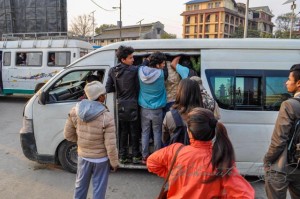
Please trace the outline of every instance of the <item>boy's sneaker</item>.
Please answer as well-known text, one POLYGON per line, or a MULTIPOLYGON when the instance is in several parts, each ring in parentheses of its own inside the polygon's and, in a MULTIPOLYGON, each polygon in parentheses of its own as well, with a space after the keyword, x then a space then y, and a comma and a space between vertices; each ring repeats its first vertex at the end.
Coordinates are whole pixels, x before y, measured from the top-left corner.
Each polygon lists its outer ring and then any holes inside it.
POLYGON ((122 165, 123 164, 129 163, 129 160, 126 158, 120 158, 119 161, 122 165))
POLYGON ((139 164, 142 158, 140 157, 133 157, 132 159, 132 163, 135 164, 139 164))

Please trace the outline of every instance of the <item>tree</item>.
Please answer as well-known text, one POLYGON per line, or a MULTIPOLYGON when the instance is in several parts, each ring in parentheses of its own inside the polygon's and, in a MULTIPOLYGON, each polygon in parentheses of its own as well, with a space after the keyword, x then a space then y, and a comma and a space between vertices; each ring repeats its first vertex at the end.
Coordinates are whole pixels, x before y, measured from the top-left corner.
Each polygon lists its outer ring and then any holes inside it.
MULTIPOLYGON (((244 28, 241 24, 235 31, 232 35, 231 33, 231 38, 243 38, 244 34, 244 28)), ((257 30, 252 29, 248 29, 247 32, 247 38, 260 38, 261 36, 259 31, 257 30)))
POLYGON ((86 37, 87 36, 91 36, 93 32, 93 22, 92 18, 87 15, 81 15, 72 20, 70 27, 70 32, 75 35, 78 36, 86 37))
MULTIPOLYGON (((299 17, 293 16, 293 15, 293 13, 286 13, 277 17, 276 21, 275 22, 277 26, 276 27, 275 37, 278 38, 289 38, 290 36, 290 30, 291 26, 292 18, 293 17, 294 17, 294 22, 299 20, 299 17)), ((292 38, 298 38, 300 37, 293 34, 292 33, 292 38)))
POLYGON ((177 38, 176 34, 173 34, 165 32, 161 34, 161 39, 176 39, 177 38))
POLYGON ((95 31, 96 34, 101 34, 103 31, 104 30, 108 28, 118 27, 116 25, 110 24, 102 24, 101 26, 96 28, 95 31))

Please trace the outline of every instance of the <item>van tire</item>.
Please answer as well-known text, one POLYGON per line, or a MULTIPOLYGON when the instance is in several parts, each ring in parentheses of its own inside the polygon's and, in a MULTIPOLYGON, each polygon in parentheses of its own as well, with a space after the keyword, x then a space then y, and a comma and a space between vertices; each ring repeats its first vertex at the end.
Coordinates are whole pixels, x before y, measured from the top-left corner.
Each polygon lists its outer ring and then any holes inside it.
POLYGON ((66 170, 72 173, 76 173, 77 169, 77 155, 78 157, 77 150, 77 144, 73 142, 65 141, 60 145, 60 146, 58 150, 58 158, 62 167, 66 170))

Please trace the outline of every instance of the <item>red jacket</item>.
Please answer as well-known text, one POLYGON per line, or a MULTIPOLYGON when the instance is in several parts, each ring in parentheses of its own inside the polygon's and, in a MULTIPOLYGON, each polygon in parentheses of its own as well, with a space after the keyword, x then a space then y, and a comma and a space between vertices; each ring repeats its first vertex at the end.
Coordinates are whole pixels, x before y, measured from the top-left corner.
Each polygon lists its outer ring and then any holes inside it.
MULTIPOLYGON (((240 175, 235 167, 233 167, 229 176, 229 177, 218 178, 218 179, 208 184, 201 183, 212 175, 212 166, 210 162, 212 150, 212 141, 204 142, 191 140, 191 145, 182 148, 178 155, 169 179, 169 185, 168 198, 177 199, 199 199, 228 198, 232 199, 236 198, 241 199, 252 199, 256 196, 254 190, 250 184, 240 175)), ((147 158, 147 166, 149 171, 154 173, 161 177, 165 178, 167 175, 171 163, 176 151, 182 144, 176 143, 155 152, 147 158)))

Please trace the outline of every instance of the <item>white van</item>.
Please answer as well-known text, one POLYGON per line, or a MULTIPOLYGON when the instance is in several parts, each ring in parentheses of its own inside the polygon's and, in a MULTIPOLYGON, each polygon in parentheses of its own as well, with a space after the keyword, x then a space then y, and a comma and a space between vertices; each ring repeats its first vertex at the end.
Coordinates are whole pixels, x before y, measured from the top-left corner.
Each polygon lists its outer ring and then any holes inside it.
POLYGON ((33 93, 40 88, 35 86, 39 83, 45 83, 52 77, 66 66, 93 50, 93 44, 80 40, 64 38, 66 39, 37 39, 26 40, 4 41, 0 41, 0 94, 5 95, 18 94, 35 94, 33 93))
MULTIPOLYGON (((201 63, 201 76, 204 86, 219 104, 221 117, 221 121, 225 124, 235 149, 237 165, 241 173, 251 175, 258 175, 262 173, 262 163, 263 157, 268 148, 275 121, 282 98, 289 95, 285 89, 285 85, 289 72, 290 67, 294 64, 300 63, 300 40, 250 39, 177 39, 173 40, 146 40, 117 43, 103 47, 83 57, 62 70, 45 84, 29 101, 25 106, 23 126, 20 132, 21 142, 25 156, 32 160, 43 163, 59 163, 67 170, 75 173, 77 159, 76 144, 64 140, 63 133, 64 126, 69 111, 79 100, 84 93, 85 80, 88 75, 100 72, 104 75, 102 82, 106 83, 109 69, 117 64, 116 49, 121 45, 132 46, 135 50, 134 56, 136 64, 141 63, 142 57, 158 50, 166 53, 171 57, 179 54, 190 56, 201 63)), ((107 96, 106 104, 111 112, 115 113, 114 94, 110 92, 107 96)), ((135 168, 145 168, 145 166, 126 164, 120 167, 135 168)))

